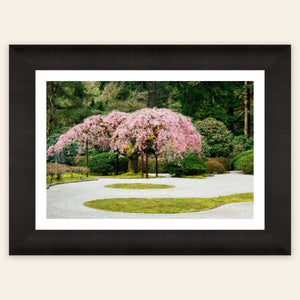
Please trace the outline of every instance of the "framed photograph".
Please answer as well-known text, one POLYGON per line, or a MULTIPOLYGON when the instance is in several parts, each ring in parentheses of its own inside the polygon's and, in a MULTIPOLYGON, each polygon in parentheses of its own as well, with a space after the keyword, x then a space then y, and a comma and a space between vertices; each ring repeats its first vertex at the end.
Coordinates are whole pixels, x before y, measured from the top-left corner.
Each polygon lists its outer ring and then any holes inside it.
POLYGON ((10 45, 10 52, 10 255, 255 255, 291 255, 291 49, 289 45, 10 45))

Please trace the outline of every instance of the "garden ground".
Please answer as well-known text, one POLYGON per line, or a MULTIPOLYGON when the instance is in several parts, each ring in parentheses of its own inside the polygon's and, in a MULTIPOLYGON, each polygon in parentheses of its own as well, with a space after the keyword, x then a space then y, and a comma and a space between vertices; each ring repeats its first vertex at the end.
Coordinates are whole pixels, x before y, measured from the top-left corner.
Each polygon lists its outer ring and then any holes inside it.
POLYGON ((227 204, 211 210, 207 211, 188 213, 164 214, 157 214, 127 213, 104 211, 90 208, 83 205, 85 202, 98 199, 117 198, 130 198, 134 197, 151 198, 160 197, 164 198, 171 197, 177 198, 198 197, 204 198, 235 194, 236 193, 246 193, 253 192, 253 175, 245 175, 241 172, 234 171, 229 174, 217 175, 203 179, 181 178, 174 178, 168 177, 162 178, 140 179, 122 179, 102 178, 95 181, 88 181, 75 183, 56 185, 47 190, 47 218, 56 219, 112 219, 116 218, 141 219, 194 219, 198 218, 209 219, 246 219, 253 218, 253 202, 235 203, 227 204), (120 183, 128 183, 130 182, 149 183, 174 185, 176 188, 168 189, 157 189, 153 190, 143 189, 139 190, 135 189, 116 189, 106 188, 105 185, 120 183))

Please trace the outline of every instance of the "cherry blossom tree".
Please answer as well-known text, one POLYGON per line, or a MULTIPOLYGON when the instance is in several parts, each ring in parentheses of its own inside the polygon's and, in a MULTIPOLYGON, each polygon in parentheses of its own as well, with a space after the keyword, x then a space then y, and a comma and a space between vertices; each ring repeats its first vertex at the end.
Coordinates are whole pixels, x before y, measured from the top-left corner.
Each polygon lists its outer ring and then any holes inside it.
MULTIPOLYGON (((115 132, 119 125, 125 121, 130 115, 128 113, 116 111, 111 112, 111 113, 104 117, 104 121, 106 126, 106 135, 110 142, 110 145, 112 145, 115 143, 112 140, 112 138, 115 132)), ((118 164, 119 152, 120 151, 116 150, 116 159, 115 170, 115 174, 118 175, 118 164)), ((114 137, 115 140, 118 137, 114 137)))
POLYGON ((169 109, 145 108, 130 114, 115 111, 104 117, 100 115, 96 115, 86 119, 83 123, 79 124, 68 130, 66 134, 61 135, 57 143, 49 148, 47 155, 51 156, 63 150, 64 146, 69 144, 75 141, 79 143, 79 147, 78 156, 86 152, 86 166, 88 167, 88 147, 102 147, 103 150, 109 150, 113 152, 119 153, 128 155, 129 161, 129 168, 132 172, 134 162, 137 162, 138 157, 145 154, 146 160, 146 176, 148 179, 148 151, 152 151, 156 158, 156 164, 158 155, 162 155, 169 159, 177 157, 189 151, 197 153, 201 156, 201 136, 195 129, 190 119, 178 113, 173 112, 169 109))
MULTIPOLYGON (((83 123, 77 125, 68 130, 65 134, 61 135, 57 143, 53 146, 49 147, 47 152, 47 156, 52 156, 62 151, 64 147, 72 142, 78 142, 79 146, 78 152, 78 156, 85 152, 86 156, 86 166, 88 169, 88 151, 89 145, 92 147, 101 147, 104 149, 108 149, 110 140, 107 134, 107 127, 102 116, 100 115, 96 115, 86 119, 83 123)), ((88 172, 87 175, 88 178, 88 172)))
MULTIPOLYGON (((79 124, 68 130, 66 134, 61 135, 57 143, 49 148, 47 154, 48 156, 52 156, 56 153, 62 151, 64 147, 72 142, 76 141, 79 145, 78 156, 85 152, 86 156, 86 164, 88 169, 88 152, 89 146, 95 148, 100 147, 104 150, 110 150, 110 144, 112 136, 119 125, 121 123, 127 118, 129 114, 116 111, 114 111, 106 116, 97 115, 87 118, 83 123, 79 124)), ((116 172, 118 172, 118 152, 116 158, 116 172)))
POLYGON ((110 145, 111 149, 124 153, 128 156, 131 162, 137 159, 139 155, 145 153, 146 159, 146 176, 148 179, 148 153, 150 147, 154 152, 157 159, 157 155, 163 155, 168 159, 180 156, 189 151, 197 153, 201 156, 201 135, 197 132, 189 118, 168 109, 159 109, 155 108, 149 109, 145 108, 134 112, 117 127, 112 137, 110 145))

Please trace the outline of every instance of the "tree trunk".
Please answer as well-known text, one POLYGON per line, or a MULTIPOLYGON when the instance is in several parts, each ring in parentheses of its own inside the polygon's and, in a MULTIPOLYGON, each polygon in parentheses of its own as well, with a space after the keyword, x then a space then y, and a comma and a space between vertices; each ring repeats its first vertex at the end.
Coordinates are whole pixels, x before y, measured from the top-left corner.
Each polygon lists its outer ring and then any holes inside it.
MULTIPOLYGON (((231 105, 228 109, 228 113, 230 116, 234 117, 234 109, 231 105)), ((230 121, 229 130, 233 132, 234 132, 234 128, 235 122, 232 121, 234 118, 232 118, 231 123, 230 121)))
POLYGON ((143 179, 144 176, 144 165, 143 152, 141 155, 141 175, 143 179))
POLYGON ((158 160, 157 155, 155 155, 156 169, 156 177, 158 177, 158 160))
POLYGON ((51 135, 50 134, 51 126, 52 121, 53 123, 54 117, 53 119, 54 115, 55 106, 54 103, 54 96, 56 92, 56 87, 53 87, 53 85, 51 82, 50 88, 49 105, 48 121, 47 136, 51 135))
POLYGON ((148 105, 152 108, 157 106, 156 91, 156 83, 155 81, 151 81, 150 84, 150 105, 148 105))
MULTIPOLYGON (((89 167, 88 164, 88 140, 86 140, 86 167, 88 168, 89 167)), ((86 174, 86 177, 88 177, 88 171, 86 174)))
POLYGON ((138 171, 138 157, 136 158, 129 158, 129 160, 128 171, 133 173, 137 173, 138 171))
POLYGON ((116 152, 116 157, 115 170, 115 175, 118 175, 118 152, 116 152))
POLYGON ((150 178, 148 176, 148 143, 147 141, 146 150, 146 161, 145 165, 146 171, 146 178, 150 178))
POLYGON ((249 136, 249 103, 249 93, 247 85, 247 81, 245 81, 245 87, 244 94, 245 92, 244 99, 244 136, 248 138, 249 136))

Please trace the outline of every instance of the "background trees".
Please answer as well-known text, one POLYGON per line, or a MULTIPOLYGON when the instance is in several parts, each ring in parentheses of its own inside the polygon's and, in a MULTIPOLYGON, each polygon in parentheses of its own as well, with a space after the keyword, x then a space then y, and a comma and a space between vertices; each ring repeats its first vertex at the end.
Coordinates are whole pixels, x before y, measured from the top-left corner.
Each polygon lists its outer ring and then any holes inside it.
POLYGON ((55 81, 55 82, 47 82, 47 136, 57 133, 62 133, 71 127, 83 121, 87 117, 96 114, 98 110, 93 101, 92 97, 84 82, 55 81))
POLYGON ((167 108, 175 112, 191 117, 193 121, 202 120, 206 118, 211 117, 223 122, 230 131, 236 136, 241 135, 253 136, 253 82, 168 82, 164 81, 152 82, 137 82, 132 81, 128 82, 47 82, 47 113, 48 117, 47 136, 64 133, 72 127, 84 121, 87 117, 98 114, 105 115, 116 110, 129 113, 143 108, 150 107, 167 108))
POLYGON ((85 152, 87 168, 92 149, 94 154, 106 151, 115 152, 115 172, 118 173, 118 162, 119 154, 125 154, 129 159, 129 169, 136 171, 138 162, 137 158, 141 155, 142 173, 145 165, 148 174, 148 154, 154 155, 156 166, 156 173, 158 172, 157 163, 158 156, 164 156, 169 160, 189 151, 201 154, 201 149, 204 157, 224 157, 236 155, 253 147, 253 82, 161 82, 149 82, 133 81, 115 82, 47 82, 47 139, 48 161, 57 161, 57 156, 54 160, 49 159, 55 153, 60 153, 59 162, 73 164, 75 152, 81 155, 85 152), (193 124, 204 138, 201 140, 193 124), (146 156, 146 162, 144 166, 144 156, 146 156))

